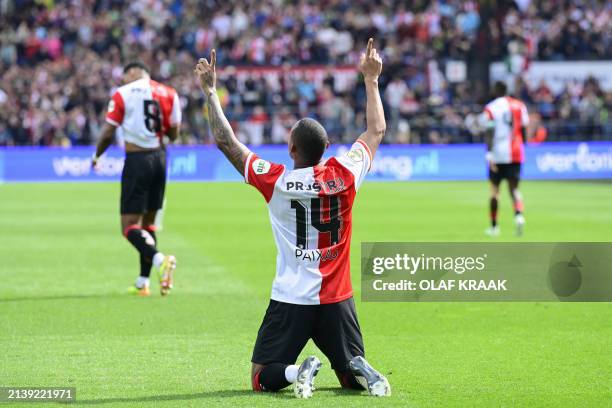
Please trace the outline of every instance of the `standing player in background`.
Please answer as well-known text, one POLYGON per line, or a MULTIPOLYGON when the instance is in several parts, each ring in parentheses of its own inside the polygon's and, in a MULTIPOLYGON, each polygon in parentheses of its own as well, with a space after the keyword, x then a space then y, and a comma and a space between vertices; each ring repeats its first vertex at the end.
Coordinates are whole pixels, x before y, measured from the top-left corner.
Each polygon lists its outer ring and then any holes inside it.
POLYGON ((206 98, 211 129, 217 145, 248 183, 255 187, 266 200, 277 249, 277 267, 270 302, 258 334, 252 357, 251 387, 257 391, 277 391, 294 383, 294 393, 299 399, 312 397, 313 381, 322 364, 316 356, 310 356, 299 366, 294 363, 310 338, 327 357, 343 388, 365 389, 372 395, 382 396, 391 394, 388 380, 368 364, 364 357, 364 348, 355 308, 350 278, 350 243, 352 232, 352 207, 355 196, 370 167, 372 160, 385 132, 385 119, 377 82, 382 68, 382 61, 373 47, 371 38, 360 62, 360 69, 364 76, 367 99, 367 129, 345 155, 321 161, 329 142, 325 129, 313 119, 300 119, 291 130, 288 146, 289 154, 294 162, 293 169, 261 159, 238 141, 222 110, 216 90, 216 52, 212 50, 210 63, 202 58, 195 70, 206 98))
POLYGON ((521 165, 524 161, 524 143, 526 136, 526 128, 529 122, 528 112, 524 103, 517 99, 507 95, 507 86, 502 82, 495 82, 494 87, 495 99, 485 106, 482 118, 486 128, 486 135, 487 149, 486 158, 489 164, 490 196, 490 213, 491 225, 486 231, 489 236, 498 236, 500 231, 497 221, 499 194, 499 187, 502 180, 507 179, 515 214, 514 218, 516 235, 522 235, 525 222, 522 196, 518 188, 520 179, 521 165))
POLYGON ((155 232, 155 218, 157 211, 161 209, 163 204, 166 180, 166 155, 163 143, 164 135, 174 142, 178 136, 181 120, 180 102, 177 93, 174 89, 154 81, 150 79, 148 68, 143 63, 133 62, 124 66, 123 85, 117 90, 109 103, 105 126, 92 161, 94 168, 100 157, 113 142, 116 128, 121 127, 124 135, 126 156, 121 181, 121 225, 124 236, 140 253, 140 274, 134 286, 129 288, 130 293, 145 296, 150 295, 149 276, 153 265, 158 271, 161 295, 167 295, 173 285, 173 274, 176 267, 176 258, 172 255, 165 255, 157 250, 157 238, 155 232))

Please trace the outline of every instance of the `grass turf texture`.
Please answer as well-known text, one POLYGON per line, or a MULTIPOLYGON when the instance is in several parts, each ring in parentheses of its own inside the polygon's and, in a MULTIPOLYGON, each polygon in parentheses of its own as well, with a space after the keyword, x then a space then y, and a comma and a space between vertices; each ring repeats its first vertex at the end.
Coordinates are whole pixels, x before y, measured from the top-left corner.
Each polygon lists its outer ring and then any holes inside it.
MULTIPOLYGON (((138 274, 137 254, 119 233, 117 184, 28 184, 0 186, 0 386, 75 386, 79 406, 310 406, 494 407, 501 406, 609 406, 612 396, 612 304, 510 303, 430 303, 374 304, 357 302, 369 361, 388 376, 394 391, 390 399, 375 399, 360 393, 341 391, 327 361, 310 342, 300 358, 315 352, 324 363, 313 400, 297 401, 290 390, 274 394, 255 394, 250 391, 250 352, 267 303, 275 266, 275 250, 264 201, 253 188, 239 184, 170 184, 165 230, 159 234, 161 250, 177 253, 179 264, 176 287, 169 298, 160 298, 155 284, 152 298, 129 298, 124 292, 138 274)), ((363 241, 486 241, 482 233, 487 224, 487 187, 485 183, 371 183, 363 185, 354 210, 353 281, 359 299, 359 243, 363 241)), ((524 241, 608 241, 612 230, 612 185, 583 182, 526 182, 523 186, 528 224, 524 241)), ((512 209, 506 193, 500 204, 501 239, 516 240, 512 235, 512 209)))

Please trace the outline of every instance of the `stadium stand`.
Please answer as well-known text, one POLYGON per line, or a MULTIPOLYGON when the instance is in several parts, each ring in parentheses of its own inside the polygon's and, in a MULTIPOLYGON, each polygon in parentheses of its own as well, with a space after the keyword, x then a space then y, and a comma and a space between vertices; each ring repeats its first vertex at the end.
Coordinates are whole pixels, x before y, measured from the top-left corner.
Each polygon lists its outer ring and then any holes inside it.
POLYGON ((612 60, 612 8, 607 1, 519 1, 515 2, 355 0, 293 1, 94 0, 44 1, 0 0, 0 145, 87 145, 95 142, 110 93, 120 82, 122 62, 138 58, 153 68, 153 75, 179 90, 185 118, 181 141, 186 144, 210 142, 201 96, 193 80, 192 69, 199 56, 207 55, 212 46, 217 47, 219 65, 227 68, 220 73, 220 92, 227 114, 243 140, 250 143, 283 143, 289 127, 298 116, 315 116, 324 123, 334 141, 351 140, 360 129, 354 124, 363 122, 365 96, 360 86, 352 86, 360 79, 353 68, 368 37, 375 36, 386 66, 381 85, 390 122, 386 143, 449 143, 481 141, 475 118, 487 98, 490 61, 503 61, 519 66, 512 84, 517 95, 528 103, 533 120, 531 134, 548 134, 548 140, 612 139, 612 122, 609 117, 612 95, 594 77, 569 82, 555 92, 545 81, 533 85, 522 79, 521 72, 533 61, 612 60), (468 72, 451 81, 448 68, 457 64, 468 72))

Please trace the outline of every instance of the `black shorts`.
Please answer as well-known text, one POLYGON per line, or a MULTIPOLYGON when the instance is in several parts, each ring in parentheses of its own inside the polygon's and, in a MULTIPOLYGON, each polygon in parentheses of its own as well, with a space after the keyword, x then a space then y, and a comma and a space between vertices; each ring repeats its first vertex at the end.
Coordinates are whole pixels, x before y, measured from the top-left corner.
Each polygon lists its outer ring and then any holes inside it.
POLYGON ((521 167, 521 163, 509 163, 507 164, 497 164, 497 172, 493 172, 489 167, 489 180, 495 184, 499 184, 503 179, 512 180, 520 180, 521 167))
POLYGON ((126 153, 126 157, 121 180, 121 214, 142 214, 146 212, 158 210, 162 208, 164 196, 166 180, 166 153, 162 150, 155 151, 135 152, 126 153))
POLYGON ((355 356, 364 356, 364 348, 353 297, 338 303, 315 305, 299 305, 280 302, 271 299, 258 333, 252 356, 252 362, 264 365, 272 363, 294 364, 309 339, 313 340, 315 344, 329 360, 333 369, 340 371, 348 371, 348 362, 355 356))

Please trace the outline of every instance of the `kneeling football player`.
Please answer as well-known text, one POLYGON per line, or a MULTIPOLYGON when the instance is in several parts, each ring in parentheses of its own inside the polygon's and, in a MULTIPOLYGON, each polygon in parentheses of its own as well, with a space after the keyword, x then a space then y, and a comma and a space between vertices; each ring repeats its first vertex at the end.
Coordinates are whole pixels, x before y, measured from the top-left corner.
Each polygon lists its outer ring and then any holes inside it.
POLYGON ((218 147, 245 179, 261 193, 267 203, 278 252, 276 273, 270 302, 257 336, 252 358, 252 388, 257 391, 277 391, 293 383, 295 395, 300 398, 310 398, 313 392, 313 381, 322 364, 316 356, 307 357, 299 366, 294 363, 310 338, 329 360, 343 387, 367 390, 371 395, 384 396, 391 393, 389 382, 365 360, 362 336, 356 314, 350 278, 350 244, 352 228, 352 208, 356 193, 368 171, 385 131, 384 113, 378 89, 378 80, 383 62, 369 40, 366 53, 361 57, 360 70, 364 76, 367 98, 367 129, 346 154, 323 161, 322 157, 329 143, 325 129, 313 119, 301 119, 292 127, 288 149, 294 164, 292 169, 260 159, 237 140, 222 110, 216 90, 216 53, 212 51, 211 60, 201 59, 195 70, 206 98, 210 127, 218 147))

